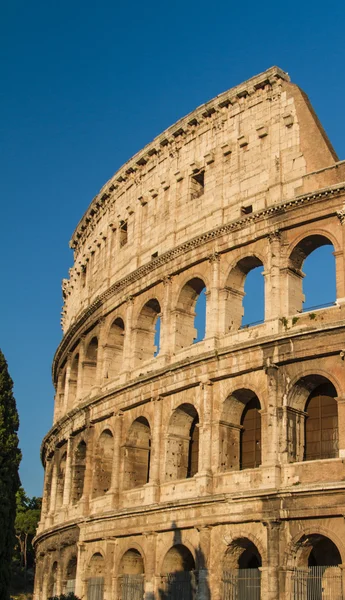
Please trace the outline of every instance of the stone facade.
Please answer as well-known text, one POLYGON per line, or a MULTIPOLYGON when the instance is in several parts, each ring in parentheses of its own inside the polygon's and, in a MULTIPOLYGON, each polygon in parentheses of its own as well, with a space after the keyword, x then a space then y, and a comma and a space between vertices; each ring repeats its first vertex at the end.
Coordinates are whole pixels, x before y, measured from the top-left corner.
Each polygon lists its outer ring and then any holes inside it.
POLYGON ((123 166, 94 199, 73 234, 74 264, 63 284, 64 307, 62 317, 64 336, 54 358, 53 375, 56 388, 54 424, 41 445, 45 476, 42 515, 36 539, 37 561, 35 600, 44 600, 56 593, 72 590, 87 600, 159 598, 266 599, 344 599, 345 529, 345 359, 345 162, 339 162, 305 94, 278 68, 274 67, 205 104, 164 132, 123 166), (303 262, 309 254, 322 245, 333 245, 336 276, 336 303, 311 312, 303 312, 303 262), (244 285, 248 273, 260 265, 264 270, 264 322, 242 328, 244 285), (206 288, 205 338, 196 342, 195 306, 206 288))

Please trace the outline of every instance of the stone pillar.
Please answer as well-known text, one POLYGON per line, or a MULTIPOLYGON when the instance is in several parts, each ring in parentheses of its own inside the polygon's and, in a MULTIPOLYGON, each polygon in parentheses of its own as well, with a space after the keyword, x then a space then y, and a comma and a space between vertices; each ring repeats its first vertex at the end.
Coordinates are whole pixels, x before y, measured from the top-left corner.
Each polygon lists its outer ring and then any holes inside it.
POLYGON ((162 411, 162 399, 159 397, 153 399, 154 416, 152 438, 152 449, 150 467, 150 482, 156 485, 160 485, 160 458, 161 454, 160 441, 161 419, 162 411))
POLYGON ((66 413, 70 407, 68 402, 69 398, 70 385, 71 371, 72 356, 69 352, 67 356, 66 367, 66 372, 64 394, 64 402, 63 404, 64 408, 64 412, 66 413))
POLYGON ((342 250, 334 252, 336 268, 336 295, 338 303, 345 303, 345 255, 344 257, 345 249, 345 203, 342 209, 337 212, 337 215, 342 226, 342 250))
POLYGON ((100 318, 99 323, 98 348, 97 355, 97 361, 95 383, 95 387, 99 389, 103 385, 104 381, 104 359, 106 339, 106 323, 104 318, 100 318))
POLYGON ((345 397, 337 397, 338 415, 338 425, 339 447, 339 457, 343 459, 345 458, 345 397))
POLYGON ((76 402, 82 398, 83 394, 83 365, 85 358, 85 336, 81 336, 80 340, 79 349, 78 374, 77 377, 76 402))
POLYGON ((130 296, 126 302, 126 325, 124 342, 123 357, 123 365, 124 371, 130 371, 134 364, 134 354, 135 356, 133 345, 134 339, 133 341, 134 336, 133 317, 134 299, 130 296))
POLYGON ((171 342, 172 339, 171 334, 172 322, 171 303, 171 299, 172 279, 169 275, 163 279, 164 291, 164 299, 162 309, 161 323, 160 342, 160 354, 164 355, 168 358, 173 350, 171 342))
POLYGON ((145 566, 144 595, 145 600, 154 600, 155 596, 158 598, 158 589, 156 589, 156 579, 155 575, 156 567, 156 556, 157 532, 149 532, 145 533, 146 543, 146 562, 145 566))
POLYGON ((283 314, 281 308, 280 303, 282 295, 281 293, 280 270, 281 242, 281 234, 279 230, 276 230, 269 234, 268 235, 269 244, 268 263, 265 267, 265 321, 272 319, 278 318, 283 314))
POLYGON ((220 255, 216 251, 210 256, 209 261, 211 265, 212 273, 212 277, 210 289, 206 292, 206 325, 205 338, 218 336, 220 332, 219 313, 219 283, 220 261, 220 255))
POLYGON ((67 442, 67 453, 66 464, 65 479, 63 497, 63 507, 67 510, 71 500, 71 494, 72 472, 72 462, 73 444, 72 439, 70 436, 67 442))
POLYGON ((279 425, 282 419, 278 419, 277 401, 278 387, 278 380, 279 374, 278 367, 273 363, 265 368, 267 379, 267 398, 266 396, 267 405, 266 410, 261 410, 262 422, 262 431, 261 435, 262 445, 262 454, 261 459, 263 464, 267 466, 272 465, 277 465, 279 462, 280 447, 279 449, 279 425))
POLYGON ((264 523, 267 534, 267 566, 262 567, 262 582, 261 597, 267 600, 276 600, 280 598, 280 567, 281 563, 280 558, 280 533, 281 521, 277 520, 276 521, 272 520, 264 523))
POLYGON ((112 476, 111 491, 113 495, 113 507, 116 508, 119 506, 120 482, 121 450, 122 432, 123 414, 124 413, 120 412, 114 416, 114 449, 112 471, 112 476))
POLYGON ((94 466, 94 441, 95 433, 94 426, 90 425, 88 428, 86 443, 87 444, 86 451, 86 460, 83 491, 81 502, 83 506, 83 515, 87 516, 89 512, 89 501, 92 495, 92 486, 94 466))
POLYGON ((55 452, 53 461, 54 459, 52 478, 51 489, 50 500, 49 515, 53 515, 55 512, 56 506, 57 484, 57 478, 58 464, 57 460, 58 458, 56 453, 55 452))
POLYGON ((85 552, 86 548, 84 542, 77 542, 77 563, 76 574, 75 595, 79 598, 86 597, 86 585, 87 571, 85 563, 85 552))
POLYGON ((199 457, 198 472, 195 476, 198 483, 198 491, 199 495, 207 494, 212 492, 212 471, 211 467, 212 463, 212 430, 211 426, 212 412, 212 384, 209 380, 201 383, 198 390, 200 411, 199 438, 199 457))
POLYGON ((42 503, 41 516, 41 521, 43 524, 49 512, 50 504, 52 502, 53 482, 53 472, 54 464, 52 461, 51 457, 46 459, 45 468, 42 503), (50 485, 48 488, 48 481, 50 477, 50 485))

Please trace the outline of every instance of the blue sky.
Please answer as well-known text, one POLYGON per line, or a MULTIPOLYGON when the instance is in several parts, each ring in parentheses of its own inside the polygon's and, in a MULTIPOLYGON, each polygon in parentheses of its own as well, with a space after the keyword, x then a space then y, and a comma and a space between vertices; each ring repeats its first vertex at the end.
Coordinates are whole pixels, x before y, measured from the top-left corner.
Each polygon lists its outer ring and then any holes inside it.
POLYGON ((0 185, 1 213, 0 257, 2 292, 0 296, 0 345, 8 361, 20 415, 20 443, 23 454, 21 480, 29 495, 41 495, 43 474, 38 457, 41 440, 51 425, 53 409, 53 389, 51 383, 51 362, 60 338, 61 283, 73 261, 68 242, 77 223, 98 190, 126 160, 164 129, 205 101, 275 64, 288 71, 292 79, 306 91, 340 158, 345 158, 345 131, 344 106, 345 84, 344 55, 344 10, 342 2, 333 2, 329 9, 325 3, 297 2, 208 2, 121 2, 77 0, 44 1, 2 0, 0 11, 1 90, 0 95, 1 123, 0 147, 2 174, 0 185))

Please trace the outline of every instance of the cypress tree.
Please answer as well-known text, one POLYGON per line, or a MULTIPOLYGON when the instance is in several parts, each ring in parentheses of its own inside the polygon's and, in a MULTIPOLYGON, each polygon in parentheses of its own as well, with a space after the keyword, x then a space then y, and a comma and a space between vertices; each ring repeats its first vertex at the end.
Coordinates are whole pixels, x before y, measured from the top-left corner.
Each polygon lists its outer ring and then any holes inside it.
POLYGON ((13 383, 8 371, 7 363, 3 354, 0 349, 0 599, 5 600, 9 599, 9 589, 11 573, 11 561, 15 538, 15 531, 14 527, 16 512, 16 493, 20 485, 18 470, 21 457, 21 453, 18 447, 18 438, 17 433, 19 425, 19 420, 15 401, 12 390, 13 383))

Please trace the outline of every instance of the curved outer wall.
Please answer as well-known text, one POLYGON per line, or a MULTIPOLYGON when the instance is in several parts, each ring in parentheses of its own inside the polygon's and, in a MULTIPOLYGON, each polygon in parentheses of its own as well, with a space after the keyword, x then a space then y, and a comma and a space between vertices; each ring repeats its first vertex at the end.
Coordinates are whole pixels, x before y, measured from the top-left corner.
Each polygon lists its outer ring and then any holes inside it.
POLYGON ((345 167, 337 158, 305 94, 275 67, 205 104, 164 132, 122 167, 95 198, 73 234, 74 264, 63 284, 64 306, 62 316, 63 338, 54 358, 53 375, 56 388, 54 424, 42 443, 45 482, 42 515, 36 539, 37 561, 35 600, 73 589, 80 598, 125 598, 124 575, 142 577, 145 595, 157 594, 166 584, 165 575, 182 569, 178 556, 184 556, 183 570, 197 572, 194 595, 219 598, 224 596, 224 571, 245 566, 246 552, 259 557, 262 599, 294 598, 291 571, 311 563, 304 555, 322 536, 337 547, 340 557, 336 564, 345 562, 344 487, 345 429, 344 322, 345 283, 344 278, 345 167), (336 269, 336 304, 303 314, 303 259, 322 244, 333 244, 336 269), (326 395, 333 409, 327 448, 319 456, 309 455, 308 410, 313 394, 326 395), (262 264, 265 302, 264 323, 242 328, 244 281, 249 270, 262 264), (195 303, 204 285, 206 289, 206 332, 203 340, 193 344, 195 303), (257 419, 252 439, 246 419, 249 413, 257 419), (155 345, 158 319, 161 325, 159 349, 155 345), (91 584, 103 583, 92 597, 91 584))

